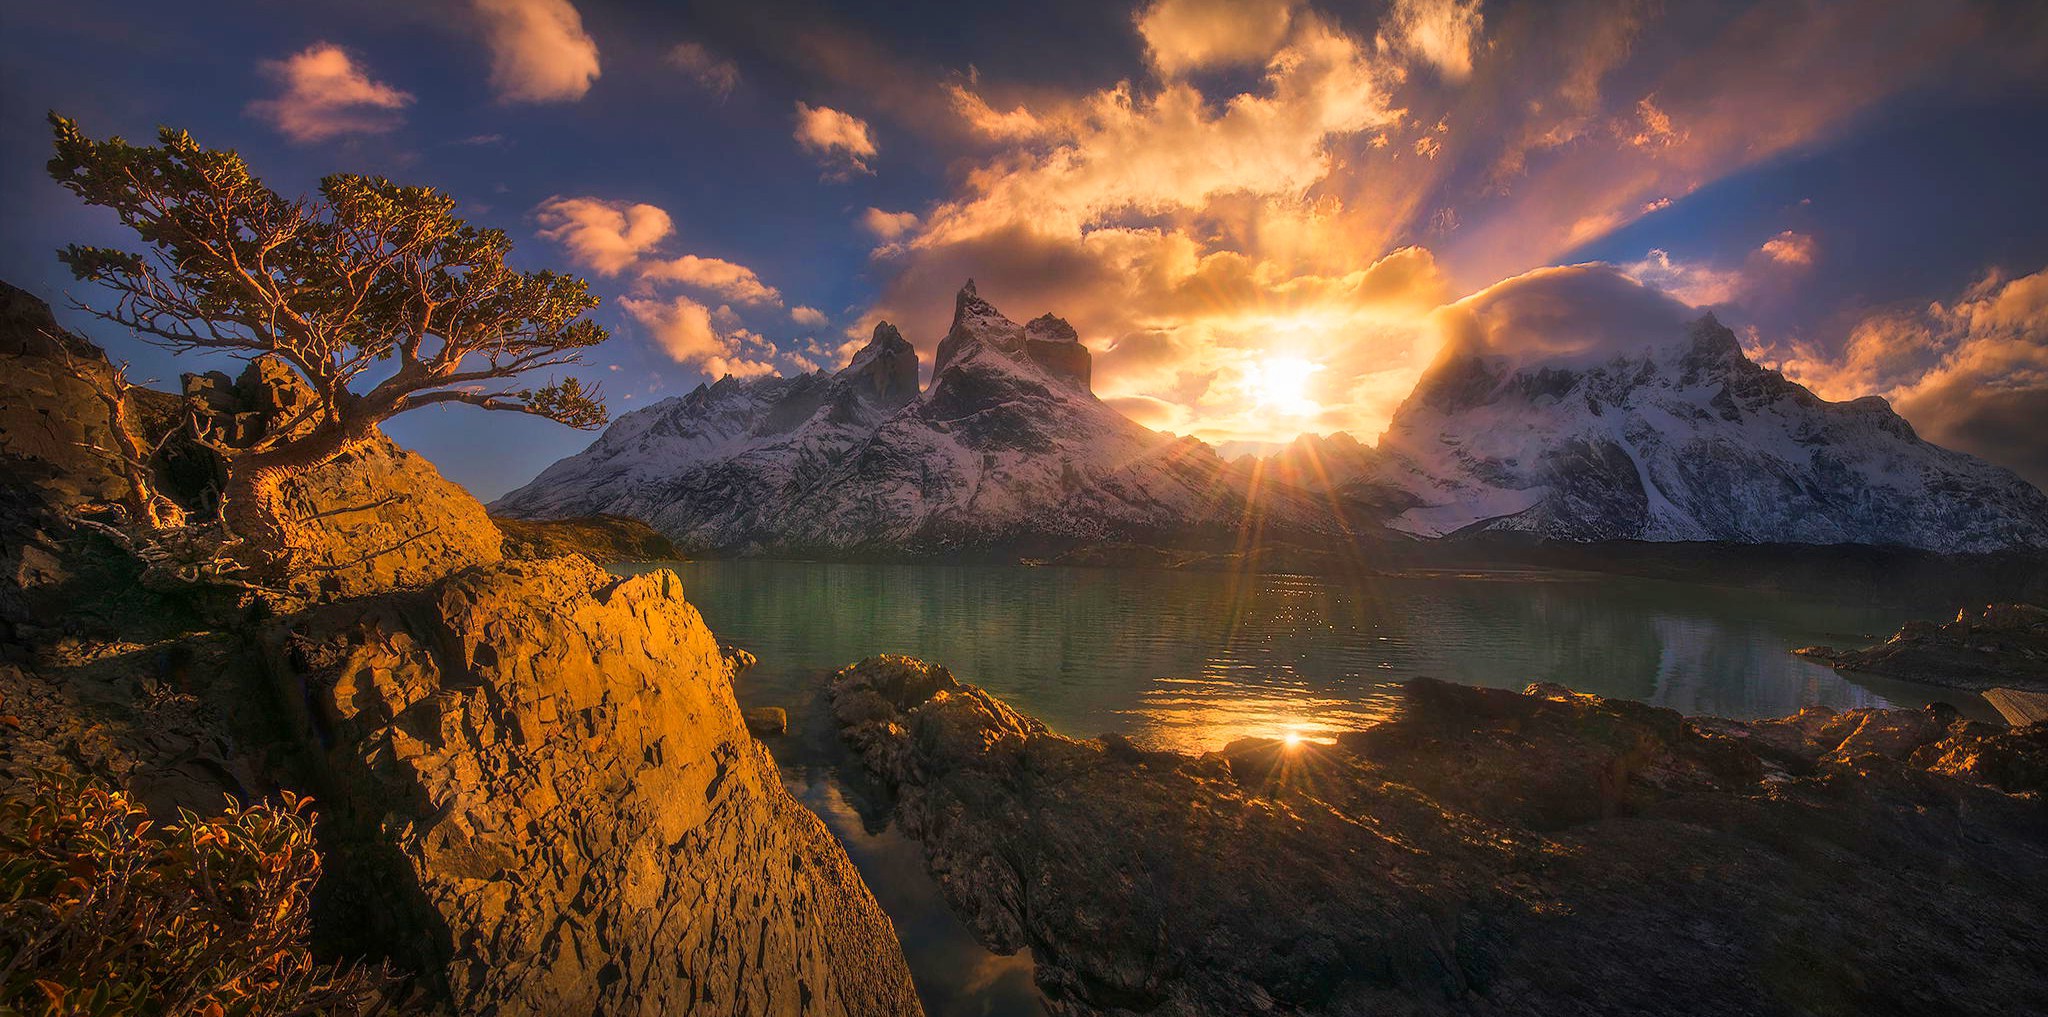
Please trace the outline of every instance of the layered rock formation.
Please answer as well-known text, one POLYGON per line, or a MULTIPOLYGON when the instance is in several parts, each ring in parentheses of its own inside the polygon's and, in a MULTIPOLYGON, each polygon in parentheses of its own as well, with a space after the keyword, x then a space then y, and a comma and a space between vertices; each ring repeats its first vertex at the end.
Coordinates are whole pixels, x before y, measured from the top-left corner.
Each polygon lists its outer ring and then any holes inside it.
POLYGON ((414 969, 443 973, 446 996, 463 1013, 741 1014, 911 1014, 921 1012, 891 926, 824 825, 789 797, 767 752, 749 737, 729 685, 728 665, 671 572, 618 580, 577 557, 469 572, 417 595, 329 607, 273 631, 275 674, 312 702, 337 796, 329 796, 330 818, 390 861, 385 874, 397 891, 360 901, 353 916, 399 941, 430 931, 414 969))
POLYGON ((1992 604, 1979 609, 1962 608, 1950 622, 1910 621, 1884 642, 1864 648, 1841 650, 1825 646, 1803 647, 1793 652, 1818 659, 1837 668, 1918 683, 1973 690, 2009 688, 2033 692, 2048 692, 2048 609, 2026 604, 1992 604))
POLYGON ((1959 720, 1946 709, 1819 711, 1757 724, 1685 719, 1670 711, 1538 685, 1522 694, 1417 681, 1391 720, 1328 746, 1247 739, 1201 757, 1145 750, 1117 737, 1065 739, 934 664, 878 657, 841 671, 831 685, 835 715, 868 772, 893 793, 896 818, 924 843, 930 868, 956 910, 993 949, 1031 948, 1052 1009, 1059 1014, 1816 1014, 2002 1014, 2030 1008, 2048 992, 2033 946, 2048 926, 2048 892, 2035 876, 2048 861, 2048 821, 2039 796, 2048 783, 2048 726, 2013 731, 1959 720))
POLYGON ((931 385, 917 392, 914 349, 887 323, 839 374, 740 381, 731 378, 622 417, 586 451, 551 466, 532 482, 494 503, 493 511, 517 518, 558 518, 608 512, 646 520, 688 552, 911 556, 1042 553, 1113 541, 1214 549, 1235 547, 1252 534, 1275 540, 1323 540, 1344 528, 1298 489, 1250 484, 1199 441, 1150 432, 1096 398, 1089 389, 1091 355, 1067 323, 1048 314, 1020 326, 980 297, 971 282, 958 295, 954 319, 938 349, 931 385))

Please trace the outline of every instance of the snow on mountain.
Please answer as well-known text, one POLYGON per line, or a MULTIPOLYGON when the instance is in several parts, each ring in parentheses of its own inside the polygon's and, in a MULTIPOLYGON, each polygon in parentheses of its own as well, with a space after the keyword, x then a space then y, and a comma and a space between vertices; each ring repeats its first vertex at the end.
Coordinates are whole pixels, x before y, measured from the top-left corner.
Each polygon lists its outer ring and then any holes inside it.
POLYGON ((1202 442, 1151 432, 1102 403, 1089 390, 1091 355, 1067 323, 1049 314, 1019 326, 981 298, 970 280, 957 297, 954 321, 937 350, 932 383, 918 393, 915 350, 886 322, 845 370, 793 378, 727 379, 621 417, 586 451, 559 462, 491 507, 504 515, 541 518, 610 513, 643 519, 688 551, 815 553, 932 553, 954 548, 1056 548, 1111 541, 1227 546, 1250 524, 1268 537, 1324 535, 1331 523, 1303 495, 1290 489, 1249 487, 1202 442))
POLYGON ((1900 545, 1955 553, 2048 546, 2048 497, 2008 470, 1926 442, 1879 397, 1832 403, 1746 358, 1733 333, 1709 315, 1690 322, 1691 310, 1600 265, 1543 270, 1497 285, 1448 309, 1449 343, 1395 414, 1379 446, 1379 463, 1345 490, 1355 498, 1390 507, 1390 527, 1429 538, 1466 530, 1507 530, 1580 541, 1619 539, 1900 545))

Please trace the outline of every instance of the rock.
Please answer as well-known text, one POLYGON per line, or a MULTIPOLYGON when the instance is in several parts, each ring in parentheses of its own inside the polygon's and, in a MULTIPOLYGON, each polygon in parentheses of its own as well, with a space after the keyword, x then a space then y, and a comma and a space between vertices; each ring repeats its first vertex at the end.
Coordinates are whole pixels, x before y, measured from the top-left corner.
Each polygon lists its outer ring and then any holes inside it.
POLYGON ((756 656, 744 649, 727 644, 721 644, 720 651, 726 662, 730 675, 735 678, 749 670, 758 662, 756 656))
POLYGON ((1841 650, 1823 646, 1801 648, 1793 652, 1823 661, 1840 670, 1873 674, 1898 680, 1970 690, 2008 688, 2025 692, 2048 693, 2048 609, 2028 604, 2006 603, 1959 611, 1955 619, 1942 625, 1922 620, 1910 621, 1884 642, 1859 649, 1841 650))
POLYGON ((678 561, 683 557, 668 539, 640 521, 618 516, 601 515, 573 519, 527 520, 493 517, 492 521, 504 535, 505 557, 521 559, 544 559, 570 554, 581 554, 600 564, 622 562, 678 561))
POLYGON ((770 706, 754 708, 743 711, 744 722, 749 732, 757 737, 780 736, 788 731, 788 718, 786 709, 770 706))
POLYGON ((426 585, 467 568, 499 562, 504 538, 468 491, 442 477, 429 461, 379 435, 371 444, 286 484, 284 499, 299 521, 304 573, 298 581, 325 598, 354 597, 426 585))
POLYGON ((404 961, 430 975, 457 1012, 515 1014, 817 1013, 859 1015, 921 1012, 891 926, 824 825, 789 797, 766 750, 748 738, 717 644, 666 570, 620 581, 578 557, 473 569, 423 591, 342 604, 276 624, 268 637, 273 671, 288 695, 304 696, 325 739, 326 809, 351 866, 350 883, 383 891, 326 915, 330 927, 357 928, 365 942, 406 943, 404 961))
POLYGON ((1982 693, 1984 697, 2012 726, 2019 727, 2048 720, 2048 692, 2032 692, 2003 688, 1993 688, 1982 693))
POLYGON ((929 867, 950 905, 992 949, 1032 948, 1051 1011, 1064 1015, 1632 1013, 2008 1013, 2048 994, 2048 978, 2029 950, 2048 918, 2048 891, 2035 876, 2048 861, 2048 822, 2035 791, 2047 728, 2005 733, 1937 711, 1819 711, 1767 724, 1689 720, 1671 711, 1538 685, 1520 693, 1425 682, 1409 684, 1393 719, 1327 747, 1248 738, 1204 756, 1142 751, 1124 739, 1068 740, 932 663, 873 657, 838 672, 830 690, 841 733, 892 801, 903 831, 923 840, 929 867))

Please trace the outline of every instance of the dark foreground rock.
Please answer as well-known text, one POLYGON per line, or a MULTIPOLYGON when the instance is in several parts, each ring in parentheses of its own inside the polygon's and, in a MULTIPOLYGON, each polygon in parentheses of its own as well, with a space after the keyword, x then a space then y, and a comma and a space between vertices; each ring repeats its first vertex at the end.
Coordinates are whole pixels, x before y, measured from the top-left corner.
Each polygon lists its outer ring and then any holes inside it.
POLYGON ((930 868, 952 905, 993 949, 1032 948, 1049 1002, 1061 1014, 2003 1014, 2037 1011, 2048 990, 2040 949, 2048 930, 2048 823, 2039 794, 2048 783, 2048 728, 2011 730, 1956 719, 1950 710, 1819 712, 1758 724, 1686 719, 1671 711, 1536 685, 1523 694, 1415 681, 1392 720, 1324 747, 1248 739, 1202 757, 1146 751, 1119 737, 1066 739, 933 664, 881 656, 840 671, 832 687, 835 716, 908 833, 923 840, 930 868))
POLYGON ((626 562, 673 561, 684 558, 667 538, 640 521, 619 516, 598 515, 576 518, 548 520, 527 520, 497 517, 491 519, 504 535, 504 552, 507 557, 522 559, 541 559, 579 553, 599 563, 626 562))
POLYGON ((1962 609, 1951 622, 1939 624, 1926 621, 1910 621, 1884 642, 1859 649, 1841 650, 1825 646, 1803 647, 1793 652, 1826 662, 1835 668, 1925 684, 1979 691, 2002 687, 2032 692, 2048 692, 2048 609, 2026 604, 1991 604, 1979 610, 1962 609))

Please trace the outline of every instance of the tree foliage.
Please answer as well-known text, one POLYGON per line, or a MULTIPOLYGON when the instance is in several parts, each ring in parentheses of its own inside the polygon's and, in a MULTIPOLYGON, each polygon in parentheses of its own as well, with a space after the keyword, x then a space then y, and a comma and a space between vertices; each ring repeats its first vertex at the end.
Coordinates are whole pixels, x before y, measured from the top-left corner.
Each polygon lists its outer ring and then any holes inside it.
POLYGON ((74 121, 51 113, 55 154, 47 166, 53 178, 88 204, 108 208, 143 241, 142 252, 73 244, 58 254, 77 278, 104 286, 117 296, 111 306, 83 308, 172 351, 218 351, 246 358, 277 356, 307 382, 313 398, 255 439, 217 449, 229 466, 229 500, 275 515, 275 484, 335 458, 369 439, 379 421, 422 406, 460 404, 536 415, 582 429, 598 428, 608 419, 600 393, 570 377, 537 386, 517 380, 534 372, 579 364, 581 351, 607 339, 605 330, 583 316, 598 303, 583 279, 550 271, 520 271, 505 264, 512 244, 501 230, 474 227, 455 215, 453 198, 433 188, 402 186, 378 177, 337 173, 321 180, 318 198, 287 199, 263 184, 235 151, 206 149, 185 132, 162 128, 155 146, 86 138, 74 121))
POLYGON ((221 816, 206 819, 184 810, 176 823, 158 827, 124 794, 80 778, 43 773, 12 788, 0 802, 0 1013, 46 1015, 196 1015, 206 1017, 373 1013, 382 1010, 396 982, 386 971, 317 963, 306 948, 310 929, 308 893, 320 873, 320 860, 313 846, 310 800, 285 793, 283 805, 230 806, 221 816))
POLYGON ((522 272, 504 264, 512 244, 501 230, 474 227, 454 215, 454 199, 438 190, 352 174, 329 175, 320 182, 321 200, 285 199, 253 176, 240 154, 202 147, 186 132, 162 129, 155 147, 86 138, 74 121, 52 114, 56 153, 48 166, 53 177, 88 204, 110 208, 148 247, 148 254, 73 244, 59 254, 78 278, 105 285, 119 295, 114 306, 93 312, 177 351, 205 349, 280 356, 310 383, 318 396, 310 417, 375 421, 426 404, 460 402, 537 413, 581 429, 603 424, 602 403, 573 384, 491 391, 492 384, 533 370, 579 363, 577 351, 601 343, 608 334, 582 315, 597 304, 583 279, 550 271, 522 272), (376 366, 389 363, 396 368, 360 395, 350 389, 376 366))

